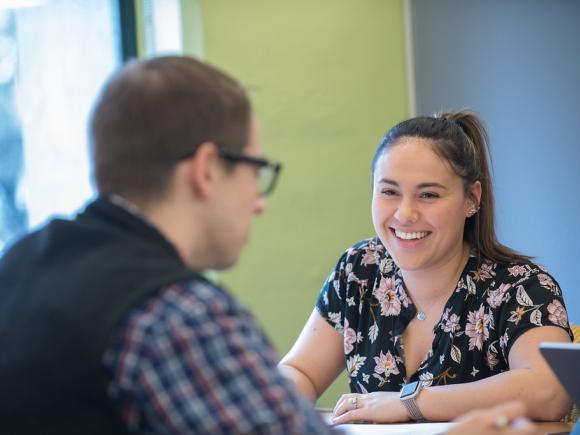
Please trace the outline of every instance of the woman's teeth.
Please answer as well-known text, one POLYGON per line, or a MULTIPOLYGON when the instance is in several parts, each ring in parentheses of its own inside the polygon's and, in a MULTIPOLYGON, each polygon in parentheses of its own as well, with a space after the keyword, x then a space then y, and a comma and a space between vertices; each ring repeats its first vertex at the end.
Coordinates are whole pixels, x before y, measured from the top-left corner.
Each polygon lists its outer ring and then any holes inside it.
POLYGON ((396 237, 406 240, 421 239, 428 235, 428 232, 405 232, 397 230, 394 230, 396 237))

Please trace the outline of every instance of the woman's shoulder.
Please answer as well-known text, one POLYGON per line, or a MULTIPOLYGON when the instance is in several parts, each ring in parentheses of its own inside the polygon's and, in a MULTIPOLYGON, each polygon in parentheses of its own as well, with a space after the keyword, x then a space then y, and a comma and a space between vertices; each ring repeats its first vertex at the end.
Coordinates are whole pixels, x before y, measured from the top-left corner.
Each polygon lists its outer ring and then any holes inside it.
POLYGON ((368 286, 374 285, 377 276, 381 275, 392 275, 397 271, 393 260, 383 245, 377 237, 373 237, 361 241, 346 249, 341 256, 325 282, 323 289, 329 287, 340 288, 345 291, 357 293, 357 287, 361 285, 368 286))
MULTIPOLYGON (((488 279, 479 287, 478 295, 474 300, 474 309, 479 305, 479 310, 488 312, 490 322, 496 322, 497 331, 502 335, 507 333, 507 329, 518 330, 519 332, 510 332, 511 340, 515 340, 522 332, 532 327, 549 326, 558 326, 563 328, 570 334, 567 315, 562 292, 555 278, 548 272, 546 268, 529 260, 513 262, 497 263, 488 260, 481 262, 481 269, 490 271, 488 279)), ((475 314, 471 317, 476 318, 475 314)))
POLYGON ((498 308, 511 301, 520 303, 529 306, 551 301, 555 298, 561 299, 562 293, 557 281, 545 268, 529 260, 514 262, 495 262, 488 259, 481 259, 470 273, 468 281, 472 281, 474 289, 473 293, 479 294, 477 299, 494 308, 498 308))
POLYGON ((344 251, 339 260, 334 270, 343 272, 347 275, 354 273, 355 275, 366 276, 374 275, 378 269, 383 272, 394 271, 395 269, 394 262, 387 250, 378 237, 372 237, 354 244, 344 251))
POLYGON ((485 259, 480 264, 480 269, 493 271, 493 277, 495 281, 500 281, 506 284, 519 285, 529 282, 537 282, 542 286, 552 288, 559 287, 555 279, 544 266, 539 265, 529 260, 514 262, 504 262, 500 263, 485 259))
POLYGON ((390 255, 378 237, 375 236, 358 242, 346 249, 343 253, 339 261, 339 264, 350 269, 358 269, 362 268, 373 269, 380 266, 381 267, 386 263, 392 263, 393 261, 390 255))

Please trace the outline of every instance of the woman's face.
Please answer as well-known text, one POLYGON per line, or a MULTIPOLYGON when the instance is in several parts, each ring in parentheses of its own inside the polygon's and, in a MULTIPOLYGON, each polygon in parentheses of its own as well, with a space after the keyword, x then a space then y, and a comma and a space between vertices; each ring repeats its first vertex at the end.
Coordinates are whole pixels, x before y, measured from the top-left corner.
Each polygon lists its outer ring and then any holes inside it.
MULTIPOLYGON (((399 267, 404 271, 423 271, 434 270, 451 261, 459 261, 463 253, 463 233, 465 220, 475 204, 465 193, 463 180, 453 172, 451 166, 432 151, 430 140, 412 137, 402 137, 378 159, 374 172, 372 208, 372 215, 375 231, 399 267)), ((477 182, 470 188, 478 204, 481 193, 481 184, 477 182)))

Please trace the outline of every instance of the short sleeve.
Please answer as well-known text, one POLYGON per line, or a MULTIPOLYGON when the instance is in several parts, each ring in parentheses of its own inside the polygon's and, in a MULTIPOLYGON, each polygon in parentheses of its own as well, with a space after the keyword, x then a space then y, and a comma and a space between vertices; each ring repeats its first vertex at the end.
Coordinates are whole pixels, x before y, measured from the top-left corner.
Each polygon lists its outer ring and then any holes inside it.
POLYGON ((326 321, 342 334, 346 320, 352 324, 351 319, 344 319, 353 315, 353 310, 360 310, 361 294, 361 289, 368 287, 369 283, 373 283, 379 268, 379 263, 384 265, 391 264, 392 260, 386 258, 383 245, 375 238, 371 238, 362 241, 347 249, 339 259, 334 269, 330 272, 321 289, 316 305, 317 310, 326 321))
POLYGON ((347 274, 347 265, 349 261, 349 253, 352 249, 349 249, 341 256, 333 270, 329 274, 327 278, 324 282, 320 291, 316 304, 316 308, 322 317, 333 327, 342 333, 343 329, 343 318, 345 313, 344 306, 344 302, 346 298, 347 284, 346 280, 347 274))
POLYGON ((506 361, 511 348, 517 339, 524 333, 532 328, 544 326, 556 326, 565 330, 573 340, 573 336, 569 324, 567 312, 564 303, 561 290, 556 281, 547 273, 538 268, 538 273, 533 274, 524 280, 514 283, 509 290, 510 296, 501 306, 499 324, 500 345, 506 361))

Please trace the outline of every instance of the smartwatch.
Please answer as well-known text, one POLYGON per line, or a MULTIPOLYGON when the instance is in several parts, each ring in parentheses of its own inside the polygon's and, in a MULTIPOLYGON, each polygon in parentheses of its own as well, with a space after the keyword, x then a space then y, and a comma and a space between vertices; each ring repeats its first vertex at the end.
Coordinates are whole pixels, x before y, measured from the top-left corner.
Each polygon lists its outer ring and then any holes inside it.
POLYGON ((421 381, 414 381, 404 385, 400 392, 400 399, 402 403, 405 407, 412 420, 419 421, 424 421, 425 418, 418 407, 416 400, 419 394, 423 387, 421 381))

